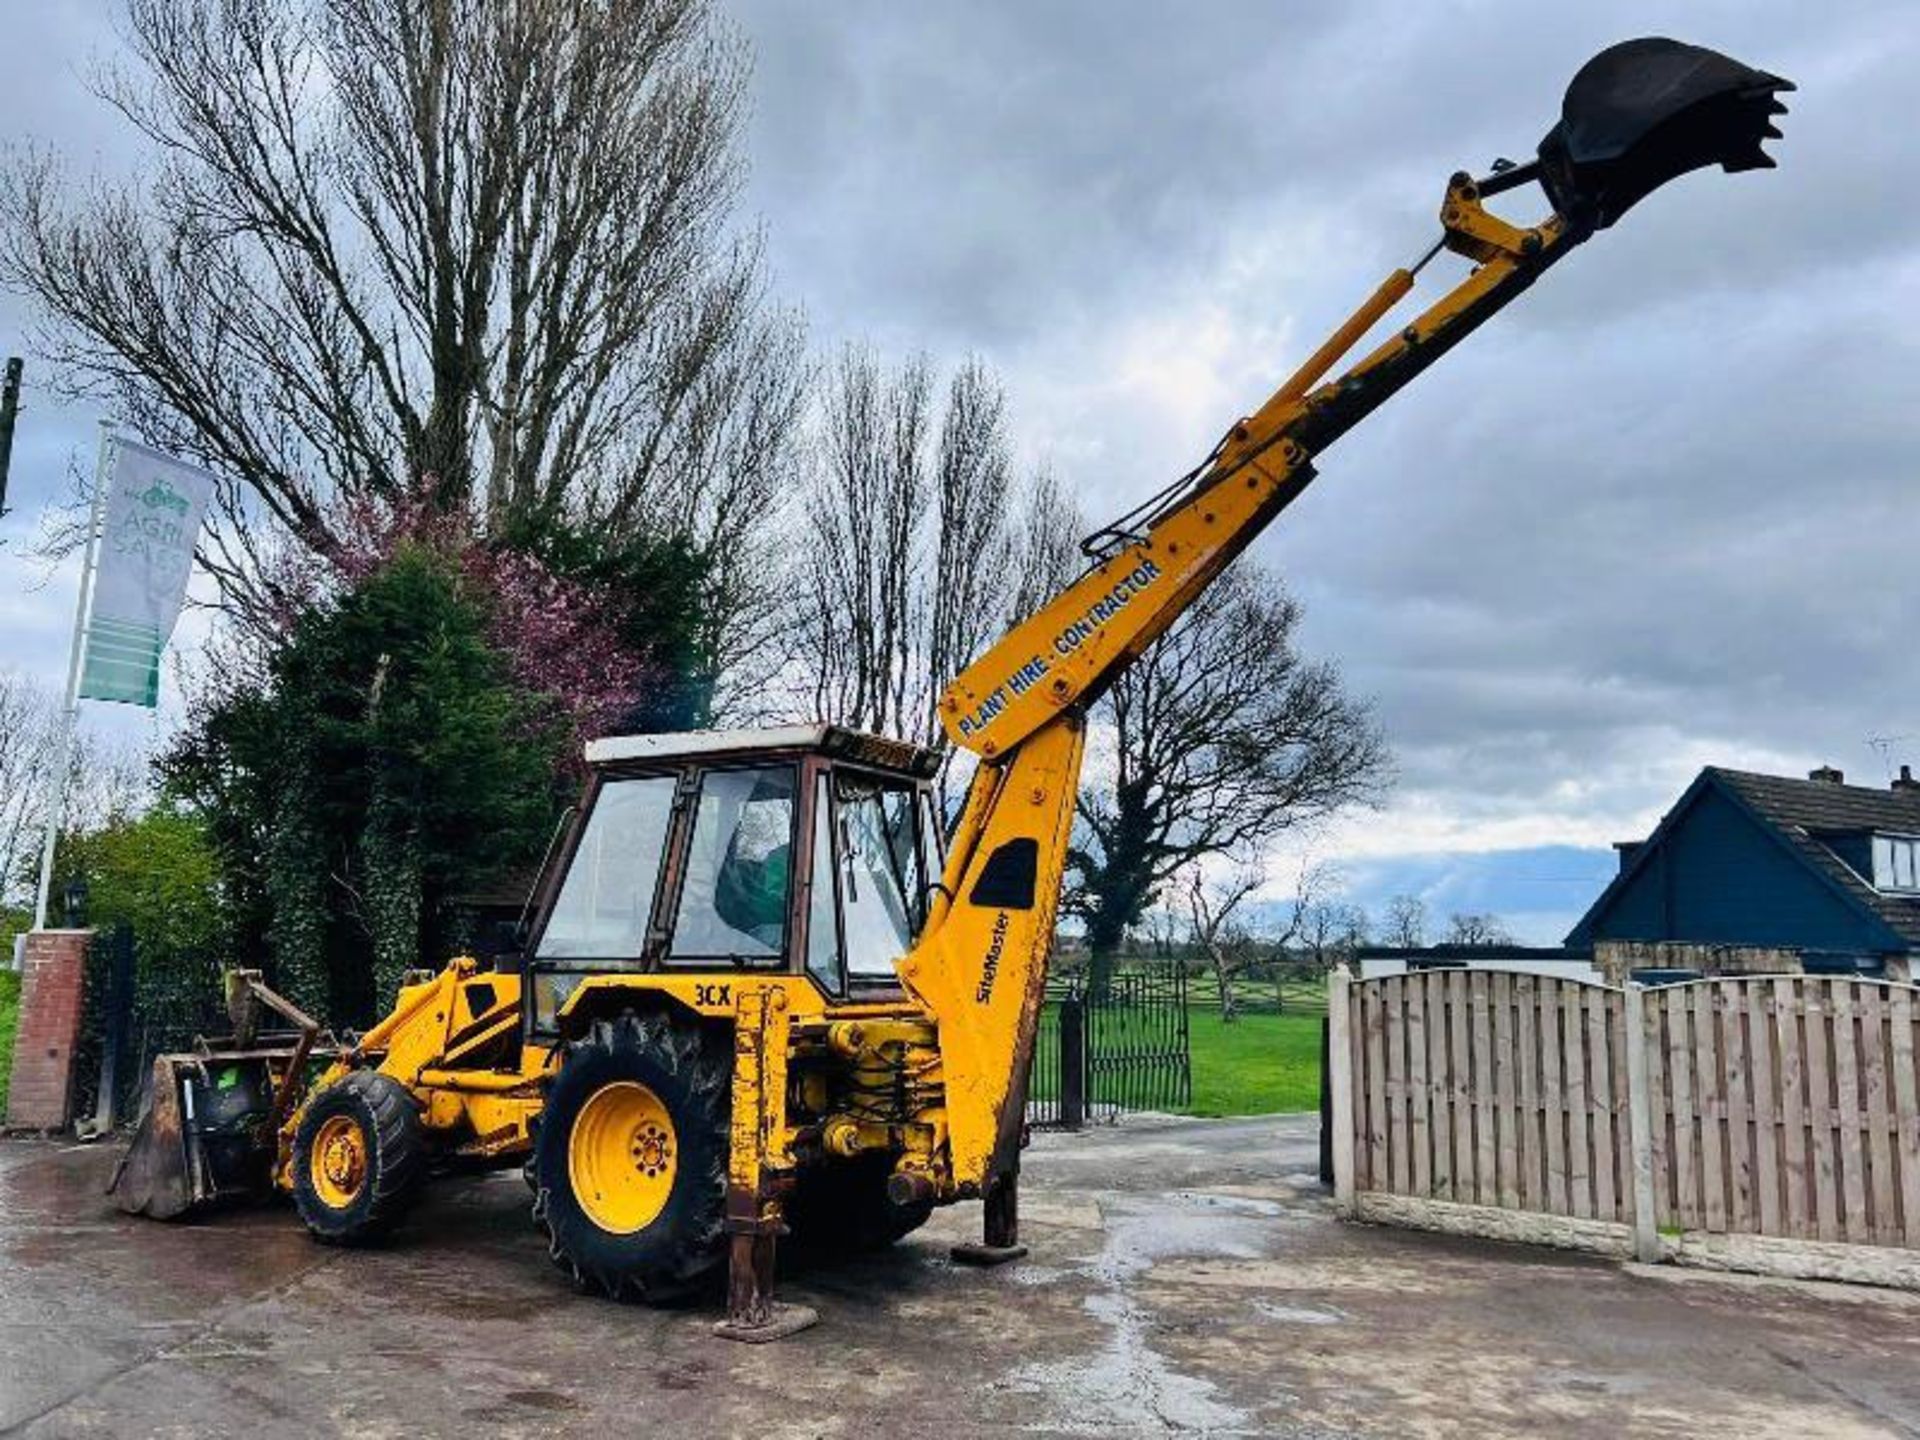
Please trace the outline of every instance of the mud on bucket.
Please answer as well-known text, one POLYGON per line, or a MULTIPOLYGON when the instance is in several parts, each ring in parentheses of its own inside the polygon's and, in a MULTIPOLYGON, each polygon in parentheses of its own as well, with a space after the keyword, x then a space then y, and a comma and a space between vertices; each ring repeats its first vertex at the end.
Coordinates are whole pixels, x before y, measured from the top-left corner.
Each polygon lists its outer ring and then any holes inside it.
POLYGON ((1663 38, 1642 38, 1611 46, 1583 65, 1567 89, 1560 119, 1539 145, 1543 184, 1558 213, 1579 230, 1607 228, 1643 196, 1680 175, 1715 163, 1730 172, 1772 167, 1776 162, 1761 150, 1763 140, 1780 137, 1772 118, 1787 111, 1777 94, 1794 90, 1793 83, 1710 50, 1663 38))

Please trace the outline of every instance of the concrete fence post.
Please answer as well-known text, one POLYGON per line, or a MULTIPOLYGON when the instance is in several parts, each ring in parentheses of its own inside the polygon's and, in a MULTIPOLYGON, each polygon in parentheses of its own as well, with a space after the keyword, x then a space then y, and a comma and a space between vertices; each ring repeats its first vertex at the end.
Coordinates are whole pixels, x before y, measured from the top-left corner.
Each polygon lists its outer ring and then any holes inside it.
POLYGON ((1653 1159, 1652 1106, 1646 1053, 1644 991, 1640 985, 1630 982, 1623 989, 1625 1021, 1633 1190, 1633 1233, 1635 1258, 1643 1263, 1656 1263, 1661 1257, 1657 1220, 1653 1159))
POLYGON ((1344 964, 1335 967, 1329 980, 1329 1031, 1328 1062, 1330 1078, 1335 1205, 1341 1215, 1351 1216, 1355 1211, 1354 1126, 1351 997, 1352 975, 1344 964))

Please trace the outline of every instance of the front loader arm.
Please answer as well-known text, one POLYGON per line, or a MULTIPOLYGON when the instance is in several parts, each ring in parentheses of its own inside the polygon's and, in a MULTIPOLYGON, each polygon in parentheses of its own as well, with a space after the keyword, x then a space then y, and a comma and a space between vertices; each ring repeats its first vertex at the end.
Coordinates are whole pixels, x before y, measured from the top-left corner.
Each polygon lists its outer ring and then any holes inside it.
POLYGON ((939 1027, 953 1182, 967 1193, 1012 1173, 1083 754, 1085 711, 1307 485, 1317 456, 1529 287, 1543 272, 1662 183, 1714 163, 1731 172, 1772 166, 1762 149, 1790 82, 1696 47, 1651 39, 1627 42, 1596 55, 1576 76, 1535 160, 1477 181, 1463 172, 1451 177, 1441 209, 1442 239, 1414 267, 1397 271, 1254 413, 1234 426, 1203 465, 1145 508, 1095 537, 1093 567, 961 673, 941 699, 941 720, 952 742, 980 756, 934 906, 900 975, 939 1027), (1411 292, 1418 271, 1443 248, 1472 261, 1471 271, 1427 309, 1333 380, 1324 378, 1365 334, 1411 292), (1538 180, 1554 212, 1529 229, 1512 225, 1486 210, 1485 197, 1538 180))

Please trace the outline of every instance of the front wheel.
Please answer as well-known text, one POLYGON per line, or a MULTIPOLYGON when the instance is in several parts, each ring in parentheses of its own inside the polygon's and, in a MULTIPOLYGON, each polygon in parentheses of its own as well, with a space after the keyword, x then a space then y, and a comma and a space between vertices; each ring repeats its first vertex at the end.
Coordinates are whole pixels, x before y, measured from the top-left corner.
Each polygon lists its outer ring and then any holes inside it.
POLYGON ((588 1036, 570 1046, 544 1106, 533 1158, 536 1218, 547 1228, 553 1260, 581 1286, 616 1298, 660 1302, 683 1295, 723 1258, 730 1076, 724 1051, 709 1045, 698 1030, 657 1017, 628 1013, 613 1021, 596 1022, 588 1036))
POLYGON ((294 1138, 292 1173, 295 1206, 315 1239, 332 1244, 367 1244, 384 1239, 411 1209, 427 1173, 426 1138, 412 1094, 395 1079, 373 1070, 358 1070, 330 1084, 306 1105, 294 1138))

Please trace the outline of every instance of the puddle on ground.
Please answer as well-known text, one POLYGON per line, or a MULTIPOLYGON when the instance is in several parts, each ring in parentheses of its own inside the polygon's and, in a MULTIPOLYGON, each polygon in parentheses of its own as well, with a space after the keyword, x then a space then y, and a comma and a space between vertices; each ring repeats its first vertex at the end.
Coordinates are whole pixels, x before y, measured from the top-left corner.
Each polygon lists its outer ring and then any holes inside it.
POLYGON ((1307 1307, 1285 1306, 1263 1301, 1255 1301, 1253 1309, 1265 1318, 1283 1323, 1317 1326, 1341 1324, 1346 1317, 1334 1311, 1307 1307))
POLYGON ((1111 1196, 1101 1205, 1106 1228, 1102 1250, 1092 1269, 1096 1279, 1119 1283, 1151 1268, 1156 1261, 1169 1258, 1259 1259, 1267 1253, 1276 1235, 1272 1221, 1283 1214, 1283 1207, 1274 1201, 1239 1196, 1186 1192, 1149 1197, 1111 1196))
POLYGON ((1067 1277, 1069 1272, 1058 1268, 1028 1263, 1022 1263, 1009 1268, 1007 1277, 1012 1284, 1024 1287, 1043 1287, 1067 1277))
POLYGON ((507 1392, 503 1398, 506 1404, 545 1412, 564 1412, 580 1408, 579 1402, 566 1394, 557 1391, 541 1389, 520 1389, 507 1392))
MULTIPOLYGON (((1164 1259, 1259 1260, 1270 1253, 1284 1206, 1267 1199, 1202 1191, 1145 1196, 1110 1194, 1100 1197, 1103 1227, 1101 1251, 1070 1268, 1045 1277, 1084 1276, 1100 1287, 1082 1303, 1106 1331, 1100 1349, 1087 1357, 1022 1366, 1009 1378, 1011 1388, 1047 1395, 1056 1407, 1053 1424, 1070 1431, 1099 1434, 1150 1423, 1170 1429, 1223 1430, 1247 1425, 1246 1413, 1222 1401, 1212 1380, 1179 1372, 1152 1344, 1155 1321, 1128 1293, 1133 1282, 1164 1259)), ((1023 1283, 1046 1283, 1037 1277, 1023 1283)))
POLYGON ((1010 1379, 1010 1388, 1047 1397, 1056 1410, 1048 1425, 1070 1433, 1107 1434, 1153 1422, 1167 1429, 1220 1430, 1245 1426, 1246 1414, 1217 1400, 1212 1381, 1176 1372, 1148 1341, 1150 1323, 1140 1308, 1120 1292, 1108 1290, 1087 1298, 1084 1308, 1107 1327, 1106 1341, 1098 1353, 1082 1358, 1024 1366, 1010 1379))

